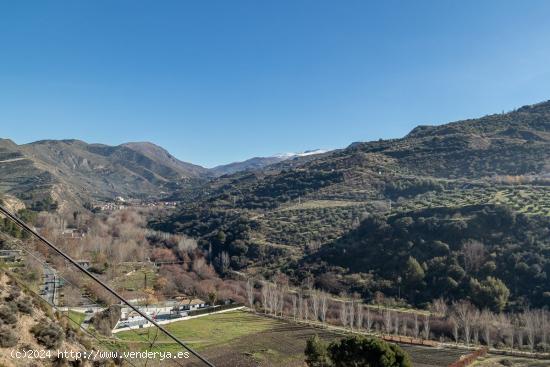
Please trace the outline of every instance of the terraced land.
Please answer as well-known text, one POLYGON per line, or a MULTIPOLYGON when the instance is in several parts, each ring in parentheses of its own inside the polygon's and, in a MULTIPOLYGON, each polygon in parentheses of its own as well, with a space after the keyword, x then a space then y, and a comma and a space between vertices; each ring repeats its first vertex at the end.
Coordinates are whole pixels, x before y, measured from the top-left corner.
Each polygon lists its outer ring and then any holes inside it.
POLYGON ((400 211, 416 210, 433 207, 460 207, 469 205, 484 204, 500 204, 508 206, 515 211, 531 215, 535 215, 550 216, 550 187, 546 186, 538 186, 522 185, 520 186, 503 186, 479 187, 456 190, 447 190, 440 192, 431 192, 420 195, 412 199, 398 204, 400 211))

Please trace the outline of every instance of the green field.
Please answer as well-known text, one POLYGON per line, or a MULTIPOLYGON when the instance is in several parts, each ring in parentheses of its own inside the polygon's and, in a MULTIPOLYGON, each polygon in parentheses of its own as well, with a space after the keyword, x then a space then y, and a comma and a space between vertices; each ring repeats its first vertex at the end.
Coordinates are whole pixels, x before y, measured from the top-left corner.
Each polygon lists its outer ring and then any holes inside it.
MULTIPOLYGON (((233 311, 174 323, 166 325, 167 329, 194 349, 203 353, 215 362, 216 366, 255 366, 261 364, 276 366, 299 366, 303 364, 303 352, 307 338, 313 335, 318 334, 328 340, 336 338, 338 334, 293 324, 240 311, 233 311)), ((127 349, 153 350, 144 339, 154 340, 156 333, 155 329, 142 329, 136 332, 130 331, 115 334, 119 340, 120 348, 127 349)), ((178 351, 182 349, 163 335, 158 334, 155 350, 166 351, 178 351)))
MULTIPOLYGON (((241 311, 232 311, 174 323, 166 325, 169 330, 193 348, 207 356, 217 366, 222 367, 245 366, 269 366, 294 367, 303 366, 305 345, 308 338, 316 334, 323 339, 329 341, 344 336, 337 331, 315 328, 305 325, 291 323, 241 311)), ((461 353, 457 350, 446 350, 424 347, 404 346, 405 350, 410 354, 415 367, 433 367, 447 365, 458 359, 461 353)), ((154 340, 156 333, 154 329, 142 329, 138 331, 123 332, 116 334, 119 343, 118 348, 137 350, 153 350, 144 339, 154 340)), ((157 341, 155 350, 170 351, 176 351, 181 350, 177 345, 171 342, 164 336, 159 335, 157 341)))
MULTIPOLYGON (((166 325, 166 328, 176 336, 197 350, 213 347, 226 344, 230 341, 246 335, 254 334, 272 329, 277 325, 278 321, 267 318, 259 317, 247 312, 234 311, 178 322, 166 325)), ((117 333, 116 337, 125 342, 140 342, 146 346, 144 338, 151 340, 155 337, 156 332, 152 329, 143 329, 135 331, 129 331, 117 333)), ((180 347, 163 334, 159 334, 157 340, 163 350, 179 350, 180 347)))

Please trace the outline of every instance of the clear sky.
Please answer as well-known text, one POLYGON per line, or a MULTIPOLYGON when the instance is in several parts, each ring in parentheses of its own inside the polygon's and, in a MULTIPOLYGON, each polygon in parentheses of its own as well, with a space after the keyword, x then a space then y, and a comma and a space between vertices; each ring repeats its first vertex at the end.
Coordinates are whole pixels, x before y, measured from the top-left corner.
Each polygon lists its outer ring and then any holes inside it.
POLYGON ((207 166, 264 155, 318 148, 338 148, 360 140, 400 137, 419 124, 434 124, 510 110, 519 106, 550 99, 550 1, 523 0, 421 1, 272 0, 228 1, 106 0, 0 1, 0 136, 22 143, 43 139, 77 138, 90 142, 114 144, 130 141, 151 141, 163 146, 180 159, 207 166))

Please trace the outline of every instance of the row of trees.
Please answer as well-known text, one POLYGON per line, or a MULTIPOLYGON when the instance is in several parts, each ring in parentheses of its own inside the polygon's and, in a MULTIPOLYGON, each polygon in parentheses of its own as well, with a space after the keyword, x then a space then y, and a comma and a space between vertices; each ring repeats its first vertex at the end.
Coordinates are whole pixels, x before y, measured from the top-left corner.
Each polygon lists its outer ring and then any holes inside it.
POLYGON ((431 303, 429 311, 402 312, 377 305, 365 304, 357 297, 351 297, 335 299, 327 293, 310 287, 295 289, 290 288, 287 283, 248 280, 246 284, 246 297, 248 305, 252 308, 276 316, 287 317, 294 320, 326 324, 343 327, 353 331, 361 331, 370 333, 400 335, 421 339, 431 339, 465 344, 469 346, 482 345, 493 347, 537 351, 549 351, 550 313, 546 310, 527 310, 517 314, 495 313, 487 309, 480 310, 468 301, 462 300, 448 304, 442 298, 431 303))
POLYGON ((550 330, 550 313, 546 310, 527 310, 516 314, 500 313, 496 314, 486 309, 481 311, 467 301, 453 302, 447 316, 452 328, 453 339, 457 342, 463 342, 467 345, 478 345, 482 340, 485 345, 522 349, 545 351, 549 350, 548 337, 550 330))

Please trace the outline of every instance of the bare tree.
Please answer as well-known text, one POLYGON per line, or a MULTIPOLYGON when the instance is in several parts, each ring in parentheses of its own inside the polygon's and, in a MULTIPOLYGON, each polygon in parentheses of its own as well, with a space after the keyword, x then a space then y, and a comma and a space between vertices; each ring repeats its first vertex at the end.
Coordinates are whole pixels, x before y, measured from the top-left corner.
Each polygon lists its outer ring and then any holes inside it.
POLYGON ((358 330, 361 330, 363 328, 364 310, 363 304, 361 302, 357 302, 356 307, 357 307, 356 314, 356 326, 358 330))
POLYGON ((464 338, 466 345, 470 345, 472 324, 474 316, 475 310, 474 306, 470 302, 466 301, 461 301, 453 303, 453 310, 457 321, 460 328, 462 329, 464 338))
POLYGON ((340 313, 340 318, 341 324, 344 328, 347 326, 348 318, 348 309, 346 300, 341 302, 340 313))
POLYGON ((269 292, 268 287, 268 283, 266 282, 265 281, 262 285, 261 293, 262 299, 262 306, 264 310, 264 313, 267 313, 268 309, 269 292))
POLYGON ((429 308, 430 312, 431 312, 436 315, 443 316, 443 317, 447 315, 448 307, 447 303, 446 302, 443 298, 439 298, 431 302, 429 308))
POLYGON ((220 260, 221 272, 223 273, 227 273, 228 269, 229 271, 230 259, 229 254, 225 251, 223 251, 220 256, 220 260))
POLYGON ((431 316, 427 315, 424 317, 423 324, 423 335, 424 339, 429 339, 430 335, 430 317, 431 316))
POLYGON ((485 246, 479 241, 472 240, 465 243, 462 249, 462 253, 464 260, 464 267, 467 273, 473 272, 477 272, 482 264, 485 262, 485 246))
POLYGON ((312 290, 310 293, 312 309, 313 317, 314 317, 314 321, 319 321, 320 305, 320 292, 316 290, 312 290))
POLYGON ((414 315, 414 323, 413 336, 416 338, 418 338, 420 333, 419 323, 418 319, 418 315, 416 312, 414 315))
POLYGON ((278 299, 278 311, 280 316, 282 317, 284 313, 284 306, 285 302, 284 300, 286 292, 286 287, 284 286, 280 286, 278 293, 279 294, 278 299))
POLYGON ((548 347, 547 343, 548 329, 548 319, 549 315, 547 310, 541 310, 539 311, 540 319, 539 318, 540 333, 541 343, 545 351, 546 351, 548 347))
POLYGON ((455 316, 453 316, 455 315, 451 316, 450 320, 452 327, 453 339, 454 337, 455 343, 458 343, 459 341, 459 323, 455 316))
POLYGON ((523 347, 524 336, 523 323, 521 315, 516 315, 514 318, 513 323, 515 331, 517 342, 518 349, 522 349, 523 347))
POLYGON ((474 311, 473 315, 472 326, 472 340, 475 345, 479 345, 479 337, 481 326, 481 324, 480 319, 481 315, 480 311, 476 308, 474 311))
POLYGON ((279 295, 277 287, 275 284, 270 283, 268 288, 269 292, 269 310, 271 314, 275 315, 277 314, 278 306, 278 297, 279 295))
POLYGON ((537 316, 535 311, 530 310, 526 310, 522 315, 522 317, 524 324, 527 337, 528 344, 531 351, 533 351, 535 346, 535 342, 537 326, 537 316))
POLYGON ((370 332, 373 324, 373 319, 371 316, 370 307, 367 307, 366 312, 366 331, 369 332, 370 332))
POLYGON ((194 251, 197 247, 197 242, 195 239, 184 236, 182 236, 182 237, 179 241, 177 246, 179 251, 183 253, 190 253, 194 251))
POLYGON ((304 320, 309 320, 309 299, 304 297, 303 302, 303 314, 304 320))
POLYGON ((323 324, 326 322, 326 318, 328 307, 328 296, 325 292, 321 292, 320 299, 320 314, 321 320, 323 324))
POLYGON ((297 297, 294 293, 291 298, 292 298, 292 311, 293 319, 296 320, 297 314, 297 297))
POLYGON ((392 313, 390 309, 386 309, 384 316, 383 323, 384 321, 384 327, 387 334, 391 334, 392 326, 392 313))
POLYGON ((298 295, 298 316, 300 320, 302 320, 304 319, 303 306, 304 301, 302 292, 303 291, 299 290, 298 295))
POLYGON ((407 317, 403 317, 401 321, 401 335, 407 336, 409 334, 408 330, 409 328, 408 321, 407 317))
POLYGON ((501 339, 503 339, 505 344, 512 349, 514 344, 514 330, 511 319, 509 315, 501 312, 498 316, 497 326, 501 339))
POLYGON ((352 299, 348 304, 348 323, 351 330, 353 331, 354 327, 355 319, 355 300, 352 299))
POLYGON ((394 327, 394 332, 397 336, 399 334, 400 328, 400 319, 399 312, 395 312, 394 327))
POLYGON ((492 344, 491 343, 491 336, 493 319, 493 315, 489 310, 485 310, 481 313, 480 318, 480 322, 484 339, 487 346, 488 347, 490 348, 492 344))
POLYGON ((254 285, 252 280, 250 279, 248 279, 246 285, 246 292, 248 303, 250 307, 250 308, 254 310, 254 285))

